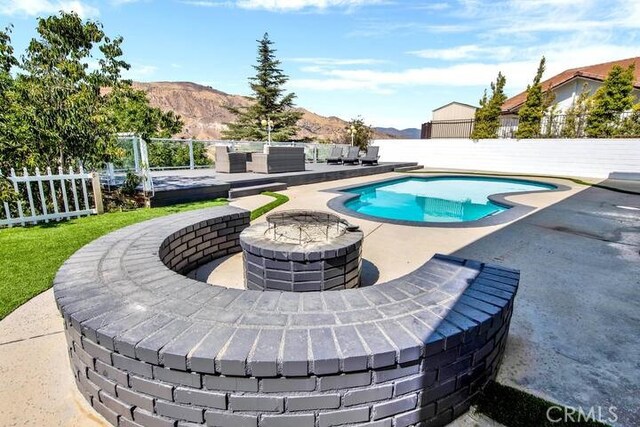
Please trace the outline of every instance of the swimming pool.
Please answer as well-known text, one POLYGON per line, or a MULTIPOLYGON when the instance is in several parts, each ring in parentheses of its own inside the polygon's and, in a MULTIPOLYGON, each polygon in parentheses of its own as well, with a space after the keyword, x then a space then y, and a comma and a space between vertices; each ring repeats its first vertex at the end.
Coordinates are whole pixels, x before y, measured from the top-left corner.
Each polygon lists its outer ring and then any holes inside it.
POLYGON ((439 223, 458 223, 474 221, 499 214, 511 208, 510 204, 504 202, 500 203, 490 199, 490 196, 506 193, 511 193, 552 190, 558 188, 554 185, 526 180, 484 177, 445 176, 447 177, 411 177, 375 183, 341 190, 345 193, 355 194, 359 197, 351 197, 343 203, 345 208, 362 216, 370 216, 378 218, 410 222, 439 223))

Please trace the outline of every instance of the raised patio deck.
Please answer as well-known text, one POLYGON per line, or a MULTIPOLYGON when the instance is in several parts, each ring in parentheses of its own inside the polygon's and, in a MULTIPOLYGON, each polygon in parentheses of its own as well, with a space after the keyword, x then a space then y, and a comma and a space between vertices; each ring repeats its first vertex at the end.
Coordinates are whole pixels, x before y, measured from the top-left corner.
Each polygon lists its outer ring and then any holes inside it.
POLYGON ((381 163, 376 166, 330 165, 319 163, 307 163, 305 171, 284 173, 264 174, 250 172, 242 173, 218 173, 213 169, 178 170, 168 171, 152 171, 152 175, 155 191, 155 195, 151 201, 152 206, 161 206, 224 197, 229 197, 229 190, 237 188, 280 182, 292 186, 378 174, 391 172, 402 167, 404 171, 408 167, 417 167, 417 163, 405 162, 395 162, 391 163, 381 163))

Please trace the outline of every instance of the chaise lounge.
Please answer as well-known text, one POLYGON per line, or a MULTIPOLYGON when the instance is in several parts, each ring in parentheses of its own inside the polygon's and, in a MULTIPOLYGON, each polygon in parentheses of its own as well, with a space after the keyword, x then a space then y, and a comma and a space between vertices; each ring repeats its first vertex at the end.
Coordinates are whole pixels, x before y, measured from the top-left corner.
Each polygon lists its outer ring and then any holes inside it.
POLYGON ((338 146, 333 146, 330 153, 326 160, 327 164, 338 164, 342 163, 343 159, 342 153, 343 151, 342 147, 338 146))
POLYGON ((379 151, 379 147, 375 146, 370 146, 369 148, 368 146, 365 156, 361 157, 360 161, 362 165, 377 165, 379 157, 378 153, 379 151))
POLYGON ((348 163, 353 164, 358 164, 359 162, 359 147, 351 146, 353 147, 349 147, 346 157, 345 155, 342 160, 344 165, 348 163))

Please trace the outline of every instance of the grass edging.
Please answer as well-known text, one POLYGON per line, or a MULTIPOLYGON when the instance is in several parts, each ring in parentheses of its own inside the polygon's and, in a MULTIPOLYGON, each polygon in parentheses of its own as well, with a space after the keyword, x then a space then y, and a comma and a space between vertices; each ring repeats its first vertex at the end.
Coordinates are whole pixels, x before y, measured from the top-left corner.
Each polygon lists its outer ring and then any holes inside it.
POLYGON ((264 192, 260 194, 262 195, 269 196, 275 198, 275 200, 252 211, 250 217, 251 222, 256 219, 279 206, 289 201, 289 197, 285 195, 279 193, 273 192, 264 192))
MULTIPOLYGON (((474 401, 476 411, 507 427, 560 427, 564 426, 581 427, 600 427, 609 425, 593 420, 586 421, 584 416, 579 422, 578 411, 571 415, 575 421, 561 419, 559 422, 553 422, 547 418, 548 410, 553 421, 564 417, 565 411, 570 409, 509 386, 492 381, 485 388, 479 396, 474 401)), ((606 417, 610 414, 604 409, 602 416, 606 417)), ((583 410, 588 411, 589 407, 583 410)), ((599 416, 596 411, 595 416, 599 416)))
POLYGON ((580 185, 595 187, 621 193, 635 195, 640 195, 640 193, 608 186, 597 183, 592 183, 576 178, 560 176, 550 175, 524 174, 489 172, 454 171, 448 170, 418 170, 414 171, 403 171, 399 173, 414 174, 438 174, 461 175, 492 176, 532 178, 547 178, 567 180, 580 185))
POLYGON ((55 274, 66 259, 83 246, 99 237, 120 228, 153 218, 180 212, 228 204, 227 199, 217 199, 212 201, 199 202, 154 208, 147 208, 89 216, 70 220, 32 226, 7 228, 0 229, 0 320, 24 303, 51 287, 55 274))

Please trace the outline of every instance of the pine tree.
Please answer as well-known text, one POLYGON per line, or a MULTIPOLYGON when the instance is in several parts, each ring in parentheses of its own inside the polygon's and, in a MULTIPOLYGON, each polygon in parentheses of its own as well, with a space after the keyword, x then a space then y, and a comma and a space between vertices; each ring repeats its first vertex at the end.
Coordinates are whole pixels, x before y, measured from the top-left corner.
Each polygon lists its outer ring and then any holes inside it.
POLYGON ((568 109, 566 110, 564 122, 561 129, 560 136, 564 138, 574 138, 583 137, 585 128, 586 120, 590 107, 590 93, 587 82, 585 83, 581 92, 568 109))
POLYGON ((518 139, 527 138, 534 138, 540 136, 541 132, 542 120, 549 106, 553 103, 554 97, 551 91, 544 92, 542 88, 541 81, 545 68, 546 61, 544 55, 540 62, 535 76, 532 85, 528 86, 526 91, 527 97, 523 106, 519 109, 518 114, 519 121, 516 136, 518 139))
POLYGON ((592 107, 587 119, 586 132, 589 137, 608 137, 616 135, 619 127, 621 113, 632 109, 634 100, 633 89, 635 65, 633 63, 626 69, 618 65, 614 65, 605 79, 602 86, 597 90, 592 99, 592 107))
POLYGON ((289 79, 279 67, 281 63, 275 56, 276 50, 272 47, 273 43, 266 32, 263 38, 258 41, 258 48, 257 65, 253 66, 257 74, 249 79, 249 81, 255 103, 245 108, 228 107, 226 108, 237 116, 236 121, 228 124, 228 129, 223 132, 223 138, 228 139, 253 140, 266 140, 268 130, 262 124, 262 120, 269 120, 273 123, 271 130, 271 139, 277 141, 287 141, 292 139, 298 131, 297 122, 302 117, 302 113, 294 110, 294 100, 296 95, 292 93, 285 94, 284 85, 289 79))
POLYGON ((472 139, 476 139, 497 138, 500 125, 500 120, 501 106, 507 98, 504 92, 504 87, 506 83, 506 78, 499 71, 495 84, 493 81, 490 86, 491 90, 491 97, 487 99, 487 92, 485 88, 483 96, 480 100, 480 108, 475 113, 474 127, 471 136, 472 139))

